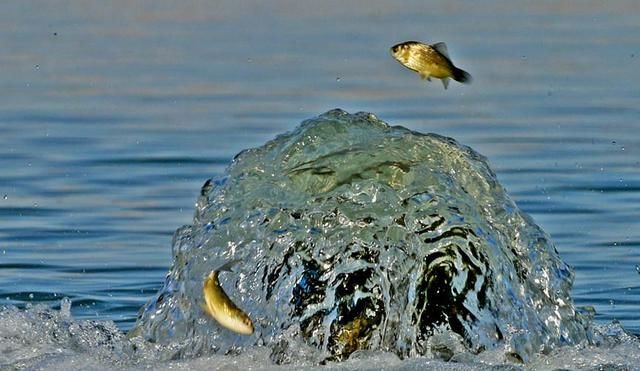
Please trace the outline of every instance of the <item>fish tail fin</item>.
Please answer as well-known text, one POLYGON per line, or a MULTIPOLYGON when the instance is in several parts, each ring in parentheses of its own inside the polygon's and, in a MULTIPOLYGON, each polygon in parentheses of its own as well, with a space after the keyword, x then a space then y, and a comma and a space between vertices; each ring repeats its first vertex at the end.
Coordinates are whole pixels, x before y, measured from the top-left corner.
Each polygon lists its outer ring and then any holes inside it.
POLYGON ((230 269, 235 265, 241 261, 241 259, 234 259, 224 264, 215 270, 216 271, 220 272, 224 271, 229 272, 233 271, 230 269))
POLYGON ((461 69, 457 68, 454 68, 453 75, 453 79, 459 82, 468 84, 471 83, 472 79, 471 75, 465 71, 461 69))

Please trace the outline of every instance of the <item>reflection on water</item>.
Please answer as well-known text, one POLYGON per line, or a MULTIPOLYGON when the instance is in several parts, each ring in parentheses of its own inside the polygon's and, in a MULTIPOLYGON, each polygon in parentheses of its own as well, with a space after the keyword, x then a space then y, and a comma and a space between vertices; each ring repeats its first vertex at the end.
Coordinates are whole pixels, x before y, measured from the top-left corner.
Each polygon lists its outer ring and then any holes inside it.
POLYGON ((159 288, 170 261, 170 238, 176 227, 191 222, 194 201, 202 181, 220 172, 240 149, 257 146, 281 132, 294 128, 300 120, 338 106, 349 111, 371 111, 389 123, 450 136, 484 154, 516 203, 532 216, 553 238, 563 259, 577 270, 573 295, 577 305, 594 305, 598 322, 618 320, 628 329, 640 333, 640 277, 635 268, 640 262, 640 141, 638 96, 640 51, 639 14, 636 2, 537 2, 532 4, 451 2, 340 2, 304 3, 283 1, 260 4, 225 2, 218 4, 195 0, 180 3, 81 2, 5 3, 0 6, 0 30, 3 36, 0 119, 0 304, 58 303, 61 296, 71 297, 74 317, 113 319, 125 330, 133 324, 137 309, 159 288), (387 52, 390 45, 406 39, 447 42, 451 55, 475 77, 473 85, 453 85, 446 91, 434 84, 428 85, 401 70, 387 52))

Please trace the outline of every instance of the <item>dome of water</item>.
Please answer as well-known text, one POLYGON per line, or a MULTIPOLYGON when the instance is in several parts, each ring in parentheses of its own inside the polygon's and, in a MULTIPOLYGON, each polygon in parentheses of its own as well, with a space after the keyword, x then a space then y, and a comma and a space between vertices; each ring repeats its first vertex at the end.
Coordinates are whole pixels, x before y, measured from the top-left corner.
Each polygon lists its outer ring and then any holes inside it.
POLYGON ((160 292, 143 308, 133 333, 158 344, 179 344, 175 356, 233 352, 253 344, 270 347, 272 360, 282 363, 311 352, 319 359, 344 360, 357 351, 377 350, 391 352, 401 357, 424 355, 450 359, 458 352, 480 353, 485 350, 503 349, 506 356, 526 361, 535 353, 546 353, 558 346, 581 343, 589 337, 586 323, 576 311, 569 293, 574 273, 561 259, 549 238, 507 195, 483 156, 449 138, 390 126, 368 113, 349 114, 338 109, 302 123, 292 132, 279 136, 261 147, 240 152, 222 177, 206 182, 197 203, 193 224, 178 229, 173 240, 173 265, 160 292), (231 299, 250 316, 256 329, 252 336, 241 336, 221 327, 203 311, 203 281, 210 271, 236 259, 240 262, 220 276, 220 283, 231 299))

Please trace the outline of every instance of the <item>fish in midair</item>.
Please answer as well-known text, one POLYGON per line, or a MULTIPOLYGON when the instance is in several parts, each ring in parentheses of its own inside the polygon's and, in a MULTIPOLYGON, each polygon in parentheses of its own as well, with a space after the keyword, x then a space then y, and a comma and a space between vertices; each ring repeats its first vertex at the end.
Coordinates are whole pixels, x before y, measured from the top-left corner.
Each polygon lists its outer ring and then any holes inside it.
POLYGON ((204 304, 202 309, 222 326, 234 332, 244 335, 251 335, 254 331, 253 323, 247 314, 235 305, 235 304, 224 291, 220 285, 218 278, 220 272, 225 271, 231 271, 231 267, 236 264, 240 260, 235 260, 225 264, 219 268, 211 271, 204 281, 203 288, 204 304))
POLYGON ((462 83, 471 83, 471 75, 465 71, 456 67, 451 61, 448 55, 446 43, 441 42, 430 45, 415 41, 408 41, 392 46, 390 49, 392 56, 405 67, 416 72, 424 79, 430 81, 432 77, 441 79, 445 89, 447 89, 450 78, 462 83))

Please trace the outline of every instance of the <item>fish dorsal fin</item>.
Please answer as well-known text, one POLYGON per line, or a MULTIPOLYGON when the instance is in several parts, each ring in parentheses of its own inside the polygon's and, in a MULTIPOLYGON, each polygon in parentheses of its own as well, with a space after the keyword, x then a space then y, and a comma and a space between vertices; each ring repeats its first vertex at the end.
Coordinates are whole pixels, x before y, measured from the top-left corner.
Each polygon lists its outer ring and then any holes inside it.
POLYGON ((448 53, 447 47, 445 43, 443 42, 439 42, 434 44, 431 46, 441 54, 447 58, 450 59, 448 53))

